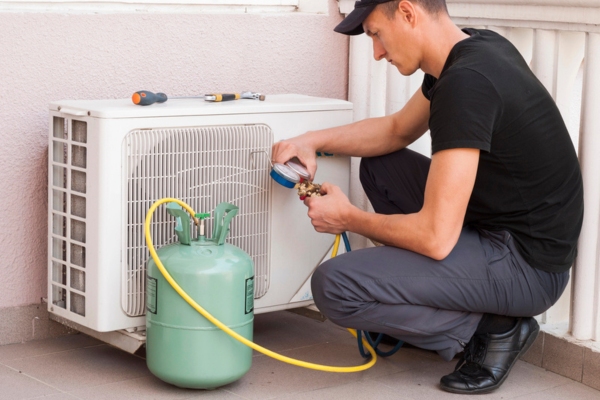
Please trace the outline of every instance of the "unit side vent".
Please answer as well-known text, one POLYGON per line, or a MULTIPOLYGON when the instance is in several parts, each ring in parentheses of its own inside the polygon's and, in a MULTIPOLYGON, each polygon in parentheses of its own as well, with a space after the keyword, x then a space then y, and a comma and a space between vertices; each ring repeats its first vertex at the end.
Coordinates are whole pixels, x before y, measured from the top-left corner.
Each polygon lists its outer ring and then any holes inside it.
MULTIPOLYGON (((232 220, 231 229, 227 241, 241 248, 253 258, 255 270, 255 297, 259 298, 267 292, 269 285, 269 231, 270 219, 268 190, 270 186, 268 155, 273 143, 273 132, 265 125, 233 125, 223 126, 143 130, 129 132, 124 141, 125 172, 124 181, 125 209, 127 213, 124 223, 123 268, 123 287, 122 308, 130 316, 144 315, 145 309, 146 264, 150 256, 146 247, 143 228, 146 212, 156 200, 167 197, 177 198, 187 203, 198 213, 212 212, 219 203, 225 201, 239 206, 239 214, 232 220)), ((153 242, 157 248, 176 240, 174 232, 175 220, 160 208, 154 215, 151 229, 153 242)), ((212 234, 212 218, 207 221, 207 234, 212 234)))
POLYGON ((82 316, 86 316, 86 288, 85 284, 86 274, 86 185, 87 151, 87 122, 54 117, 52 129, 52 144, 50 164, 50 203, 51 212, 49 226, 51 240, 50 247, 51 287, 49 295, 51 304, 82 316))

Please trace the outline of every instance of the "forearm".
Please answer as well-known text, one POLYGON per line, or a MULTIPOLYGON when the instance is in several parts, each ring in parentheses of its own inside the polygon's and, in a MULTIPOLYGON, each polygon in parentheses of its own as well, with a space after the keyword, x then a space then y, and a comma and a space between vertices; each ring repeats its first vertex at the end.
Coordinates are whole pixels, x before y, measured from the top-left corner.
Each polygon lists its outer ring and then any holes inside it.
POLYGON ((436 224, 423 213, 386 215, 369 212, 355 208, 348 217, 347 231, 354 232, 383 244, 408 250, 436 259, 443 259, 452 249, 458 238, 448 238, 441 232, 436 232, 436 224))
POLYGON ((346 204, 342 212, 340 231, 347 230, 357 233, 385 244, 413 251, 435 259, 444 259, 454 247, 459 238, 468 204, 476 177, 479 155, 479 149, 459 149, 442 150, 433 155, 425 189, 423 206, 417 213, 386 215, 367 212, 346 204))
POLYGON ((425 206, 421 211, 411 214, 403 214, 387 215, 364 211, 351 204, 339 187, 325 182, 321 188, 321 197, 308 197, 303 201, 309 208, 308 215, 316 231, 337 234, 347 231, 353 232, 372 239, 384 244, 413 251, 437 259, 443 259, 452 249, 458 239, 462 224, 462 218, 460 214, 448 214, 447 210, 434 206, 425 206))
POLYGON ((310 132, 293 139, 301 143, 312 150, 359 157, 366 157, 387 154, 405 147, 423 135, 428 130, 429 108, 429 102, 419 89, 401 110, 391 115, 381 117, 365 119, 348 125, 310 132))
POLYGON ((366 157, 384 154, 406 147, 410 142, 401 135, 395 132, 394 122, 392 118, 388 117, 381 117, 358 121, 348 125, 321 130, 308 132, 301 136, 302 140, 316 151, 320 151, 342 155, 361 157, 366 157))

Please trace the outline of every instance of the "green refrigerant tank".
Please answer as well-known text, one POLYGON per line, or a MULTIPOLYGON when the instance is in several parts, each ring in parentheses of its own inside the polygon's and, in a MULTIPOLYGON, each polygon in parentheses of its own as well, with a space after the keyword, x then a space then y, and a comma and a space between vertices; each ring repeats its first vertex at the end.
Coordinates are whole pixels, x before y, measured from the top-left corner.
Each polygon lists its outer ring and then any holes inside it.
MULTIPOLYGON (((164 381, 182 388, 211 389, 233 382, 242 377, 251 367, 252 350, 216 327, 187 303, 167 282, 151 258, 147 269, 146 358, 148 367, 153 374, 164 381)), ((190 240, 190 216, 177 204, 173 202, 167 204, 167 212, 177 219, 175 230, 179 241, 159 249, 157 253, 166 269, 185 292, 216 318, 243 337, 252 340, 253 330, 254 273, 252 258, 238 247, 225 243, 231 219, 237 214, 238 207, 228 203, 220 203, 215 210, 213 235, 211 239, 204 238, 203 223, 199 226, 198 239, 190 240)), ((202 219, 209 214, 196 214, 202 219)))

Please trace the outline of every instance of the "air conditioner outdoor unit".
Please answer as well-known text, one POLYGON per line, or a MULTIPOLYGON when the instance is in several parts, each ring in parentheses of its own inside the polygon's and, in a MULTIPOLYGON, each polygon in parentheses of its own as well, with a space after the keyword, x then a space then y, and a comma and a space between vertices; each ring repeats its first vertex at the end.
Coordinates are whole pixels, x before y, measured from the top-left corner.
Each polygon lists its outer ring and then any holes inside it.
MULTIPOLYGON (((310 277, 315 268, 326 258, 334 240, 333 236, 315 232, 295 191, 280 186, 269 177, 271 148, 273 143, 308 131, 351 123, 353 105, 344 101, 298 95, 270 95, 264 101, 246 100, 212 103, 197 99, 170 99, 165 103, 148 106, 134 105, 130 100, 62 101, 50 103, 48 250, 48 309, 52 315, 98 332, 132 329, 145 325, 145 274, 148 255, 143 234, 145 213, 155 200, 166 197, 178 198, 188 203, 198 212, 211 212, 219 203, 226 201, 238 205, 241 211, 233 220, 228 241, 249 253, 255 264, 255 312, 259 313, 303 306, 311 304, 310 277)), ((348 193, 350 158, 333 155, 322 155, 318 162, 317 182, 332 181, 348 193)), ((152 228, 153 240, 157 247, 175 241, 173 219, 159 209, 154 215, 152 228)), ((210 220, 206 232, 213 232, 210 220)))

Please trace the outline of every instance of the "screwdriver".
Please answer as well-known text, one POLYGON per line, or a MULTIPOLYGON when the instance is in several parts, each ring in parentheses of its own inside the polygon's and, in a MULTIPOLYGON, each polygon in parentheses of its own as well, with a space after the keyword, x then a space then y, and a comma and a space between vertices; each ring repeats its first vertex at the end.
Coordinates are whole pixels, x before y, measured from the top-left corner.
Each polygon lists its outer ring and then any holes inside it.
MULTIPOLYGON (((208 94, 204 96, 174 97, 172 98, 175 99, 204 98, 204 100, 212 102, 217 102, 244 99, 257 99, 261 101, 265 101, 265 96, 259 93, 246 91, 248 92, 229 94, 208 94)), ((165 102, 168 98, 166 94, 162 93, 154 93, 150 91, 143 90, 135 92, 132 96, 132 100, 134 104, 142 106, 165 102)))
POLYGON ((146 105, 150 105, 156 103, 163 103, 168 99, 166 94, 162 93, 155 93, 145 90, 135 92, 132 96, 132 100, 134 104, 139 105, 145 106, 146 105))

